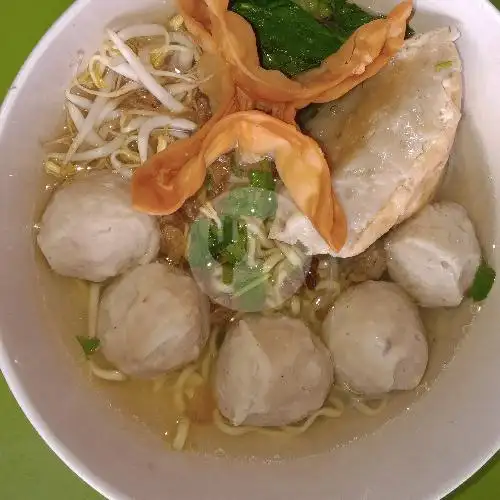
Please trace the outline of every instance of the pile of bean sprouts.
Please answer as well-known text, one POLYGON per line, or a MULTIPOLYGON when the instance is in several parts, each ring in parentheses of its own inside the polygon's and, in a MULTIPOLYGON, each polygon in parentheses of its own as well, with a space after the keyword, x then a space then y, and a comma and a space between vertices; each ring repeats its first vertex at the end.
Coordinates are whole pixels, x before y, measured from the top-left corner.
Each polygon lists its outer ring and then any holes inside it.
POLYGON ((174 141, 187 137, 197 129, 198 123, 181 115, 189 116, 192 106, 193 92, 203 83, 196 66, 202 53, 183 29, 183 19, 179 16, 174 16, 166 27, 159 24, 139 24, 130 26, 118 31, 109 30, 98 52, 91 57, 83 70, 79 72, 66 94, 67 125, 63 136, 46 144, 48 151, 45 163, 45 171, 61 180, 82 171, 109 168, 127 178, 131 177, 133 170, 141 165, 153 154, 163 150, 174 141), (130 101, 135 95, 140 105, 131 105, 130 101))

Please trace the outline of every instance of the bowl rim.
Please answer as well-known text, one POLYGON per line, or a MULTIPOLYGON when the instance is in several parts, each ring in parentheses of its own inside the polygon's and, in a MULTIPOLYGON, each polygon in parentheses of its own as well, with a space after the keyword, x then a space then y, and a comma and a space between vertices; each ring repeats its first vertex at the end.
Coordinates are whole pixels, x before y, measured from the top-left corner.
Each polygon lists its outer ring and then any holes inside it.
MULTIPOLYGON (((67 448, 65 444, 58 439, 49 426, 41 417, 39 413, 25 393, 22 382, 16 374, 15 363, 8 355, 3 345, 2 335, 0 339, 0 370, 13 396, 32 427, 50 449, 68 468, 71 472, 83 480, 92 488, 106 498, 129 500, 122 493, 118 491, 110 484, 89 470, 83 462, 67 448)), ((31 69, 50 46, 61 30, 85 8, 93 0, 76 0, 61 14, 45 33, 32 50, 24 62, 11 85, 0 107, 0 136, 8 123, 8 117, 17 97, 17 92, 27 81, 31 74, 31 69)))
MULTIPOLYGON (((94 473, 56 437, 50 426, 42 418, 25 393, 22 382, 16 374, 15 363, 8 355, 3 345, 2 335, 0 337, 0 369, 7 384, 17 403, 33 428, 46 444, 67 467, 91 487, 106 498, 121 500, 129 500, 129 498, 101 477, 94 473)), ((8 123, 8 117, 15 102, 18 90, 24 85, 31 76, 31 68, 44 54, 61 30, 94 0, 75 0, 57 19, 45 33, 27 57, 10 86, 6 95, 0 106, 0 137, 8 123)), ((500 449, 500 433, 496 440, 492 441, 490 449, 485 450, 465 467, 459 473, 460 479, 450 478, 437 486, 436 493, 443 498, 452 492, 480 470, 500 449)), ((500 10, 496 8, 490 0, 474 0, 477 8, 486 9, 500 28, 500 10)), ((416 7, 418 9, 418 0, 414 0, 416 7)))

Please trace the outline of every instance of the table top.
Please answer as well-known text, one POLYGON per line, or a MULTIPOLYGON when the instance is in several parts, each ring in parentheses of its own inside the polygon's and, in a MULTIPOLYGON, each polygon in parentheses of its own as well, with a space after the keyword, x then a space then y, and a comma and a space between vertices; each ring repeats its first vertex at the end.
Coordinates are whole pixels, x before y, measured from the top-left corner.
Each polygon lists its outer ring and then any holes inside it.
MULTIPOLYGON (((4 380, 0 375, 0 497, 7 500, 68 500, 93 500, 102 498, 75 475, 55 456, 36 433, 24 416, 10 393, 4 380)), ((0 102, 8 89, 19 68, 31 50, 43 34, 57 18, 72 2, 71 0, 24 0, 20 2, 3 2, 0 24, 0 46, 3 50, 2 70, 0 74, 0 102)), ((448 500, 489 500, 499 496, 500 488, 500 455, 450 496, 448 500)), ((493 1, 500 9, 500 0, 493 1)))

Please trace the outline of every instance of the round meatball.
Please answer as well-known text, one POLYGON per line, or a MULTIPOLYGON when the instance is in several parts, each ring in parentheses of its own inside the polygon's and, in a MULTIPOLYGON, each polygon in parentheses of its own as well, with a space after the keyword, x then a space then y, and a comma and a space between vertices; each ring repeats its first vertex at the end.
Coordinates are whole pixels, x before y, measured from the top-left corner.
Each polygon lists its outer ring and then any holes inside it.
POLYGON ((423 307, 455 307, 461 303, 465 293, 472 284, 481 259, 481 250, 472 224, 465 209, 456 203, 442 202, 427 206, 415 217, 397 228, 388 237, 385 244, 388 260, 388 268, 391 278, 401 286, 423 307))
POLYGON ((234 425, 273 426, 281 426, 300 421, 322 407, 333 382, 333 366, 328 351, 318 338, 313 336, 309 329, 302 321, 283 316, 277 317, 265 317, 258 315, 247 315, 242 319, 228 332, 220 352, 216 369, 216 396, 220 412, 234 425))
POLYGON ((156 257, 159 250, 160 234, 156 219, 152 216, 135 211, 131 204, 130 186, 120 177, 109 172, 99 172, 70 181, 57 190, 43 215, 38 236, 38 244, 52 269, 61 275, 99 282, 115 276, 138 264, 148 263, 156 257))
POLYGON ((121 277, 104 292, 100 306, 98 318, 97 333, 101 343, 101 349, 105 357, 122 372, 131 376, 146 378, 177 369, 197 359, 207 340, 209 332, 209 307, 207 299, 198 288, 192 278, 164 264, 153 263, 138 267, 121 277))
POLYGON ((323 339, 333 355, 336 377, 351 390, 362 395, 375 396, 395 390, 412 390, 420 383, 426 369, 428 358, 428 348, 423 326, 417 308, 403 290, 393 283, 368 281, 349 289, 340 296, 325 320, 322 329, 323 339))

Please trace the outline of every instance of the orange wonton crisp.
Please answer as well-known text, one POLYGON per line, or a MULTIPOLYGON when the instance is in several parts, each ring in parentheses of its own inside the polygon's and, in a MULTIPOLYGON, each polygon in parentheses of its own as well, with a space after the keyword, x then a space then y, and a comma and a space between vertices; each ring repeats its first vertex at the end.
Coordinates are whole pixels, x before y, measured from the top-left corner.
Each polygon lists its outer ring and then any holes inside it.
MULTIPOLYGON (((293 109, 299 109, 313 102, 320 103, 327 102, 340 97, 360 83, 377 73, 403 45, 408 20, 412 12, 412 0, 405 0, 395 7, 386 18, 375 20, 360 27, 337 52, 328 57, 319 67, 306 72, 292 79, 275 70, 266 70, 260 66, 256 39, 252 26, 241 16, 228 10, 229 0, 177 0, 187 28, 205 50, 211 52, 216 51, 230 64, 235 82, 248 98, 256 102, 267 101, 269 110, 278 103, 284 104, 293 109)), ((286 117, 293 115, 293 111, 281 112, 286 117)))
POLYGON ((259 111, 236 112, 224 118, 214 125, 203 141, 199 154, 188 159, 182 167, 171 171, 167 168, 154 171, 154 163, 137 170, 134 177, 133 190, 134 206, 143 211, 145 207, 141 200, 155 193, 155 200, 161 200, 161 213, 172 213, 178 209, 186 199, 195 194, 202 186, 205 178, 207 167, 222 155, 238 148, 240 152, 260 156, 271 156, 275 162, 278 173, 298 207, 308 217, 325 240, 333 248, 339 250, 344 244, 346 237, 346 223, 344 213, 335 198, 332 189, 328 164, 318 144, 312 139, 304 135, 294 126, 259 111), (158 183, 154 175, 160 176, 158 183))

